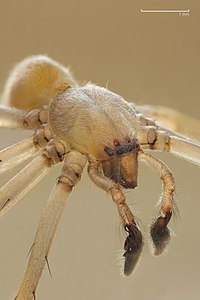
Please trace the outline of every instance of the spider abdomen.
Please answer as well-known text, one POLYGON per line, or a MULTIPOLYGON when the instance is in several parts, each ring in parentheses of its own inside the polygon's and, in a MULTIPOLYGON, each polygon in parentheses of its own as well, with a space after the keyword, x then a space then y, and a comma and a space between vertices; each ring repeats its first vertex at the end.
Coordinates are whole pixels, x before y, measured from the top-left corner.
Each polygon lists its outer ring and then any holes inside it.
POLYGON ((42 55, 37 55, 28 57, 21 62, 14 68, 9 77, 6 84, 4 92, 2 97, 4 104, 13 107, 27 111, 37 108, 39 108, 43 105, 47 105, 52 97, 53 97, 61 91, 65 90, 68 86, 77 86, 77 85, 69 70, 50 58, 46 56, 42 55))

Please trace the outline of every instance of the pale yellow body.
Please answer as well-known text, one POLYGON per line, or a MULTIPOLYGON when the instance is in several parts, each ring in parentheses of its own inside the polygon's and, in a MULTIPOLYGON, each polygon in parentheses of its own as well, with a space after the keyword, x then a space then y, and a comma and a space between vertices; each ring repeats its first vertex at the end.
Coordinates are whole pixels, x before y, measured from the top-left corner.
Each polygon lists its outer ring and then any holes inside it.
MULTIPOLYGON (((99 187, 110 194, 118 210, 127 234, 124 246, 124 275, 130 275, 138 261, 142 251, 143 243, 143 237, 133 213, 128 206, 122 188, 132 189, 137 186, 138 162, 143 162, 157 172, 163 184, 163 190, 159 202, 159 214, 150 227, 150 232, 155 255, 160 255, 168 244, 170 233, 168 226, 175 205, 173 196, 175 188, 173 175, 169 168, 160 160, 145 152, 146 150, 155 151, 167 151, 194 163, 200 166, 200 145, 171 130, 176 129, 176 112, 173 119, 167 117, 162 109, 160 113, 151 107, 140 107, 126 101, 120 96, 107 89, 90 84, 80 87, 66 68, 49 58, 41 55, 29 57, 17 65, 11 74, 6 84, 0 107, 0 127, 17 128, 35 131, 29 139, 20 142, 0 151, 0 173, 4 172, 29 158, 39 155, 13 177, 0 190, 0 216, 4 214, 14 205, 35 185, 45 176, 53 165, 63 163, 62 171, 55 184, 41 218, 31 250, 29 261, 21 287, 15 300, 30 300, 35 299, 35 292, 43 269, 47 259, 51 243, 68 196, 80 179, 84 167, 88 162, 88 173, 91 180, 99 187), (145 117, 142 112, 146 115, 160 117, 170 128, 162 127, 153 120, 145 117)), ((190 123, 189 119, 179 117, 179 126, 182 119, 190 123)))
POLYGON ((106 146, 112 146, 114 138, 118 138, 123 143, 124 137, 134 138, 134 108, 127 106, 127 102, 120 96, 106 89, 90 84, 83 87, 79 87, 69 70, 46 56, 32 56, 27 58, 16 66, 6 84, 4 93, 2 97, 3 101, 6 105, 27 111, 31 111, 32 109, 39 108, 43 105, 50 105, 49 112, 49 124, 55 135, 68 142, 76 149, 85 154, 89 153, 99 159, 106 159, 105 153, 102 149, 106 146))
POLYGON ((54 97, 58 92, 63 91, 70 86, 76 87, 78 85, 67 68, 64 67, 50 58, 43 55, 33 56, 27 58, 18 64, 16 66, 12 72, 6 84, 2 97, 3 103, 11 107, 13 107, 28 111, 33 110, 31 109, 39 108, 43 105, 47 105, 52 97, 54 97))
POLYGON ((118 95, 104 88, 92 85, 79 88, 69 88, 63 93, 59 93, 50 104, 49 111, 49 123, 55 135, 69 142, 76 149, 82 153, 91 155, 99 160, 107 159, 107 155, 104 151, 105 146, 112 147, 114 139, 117 138, 123 145, 125 142, 125 137, 133 139, 135 135, 134 120, 134 109, 128 106, 124 99, 118 95))

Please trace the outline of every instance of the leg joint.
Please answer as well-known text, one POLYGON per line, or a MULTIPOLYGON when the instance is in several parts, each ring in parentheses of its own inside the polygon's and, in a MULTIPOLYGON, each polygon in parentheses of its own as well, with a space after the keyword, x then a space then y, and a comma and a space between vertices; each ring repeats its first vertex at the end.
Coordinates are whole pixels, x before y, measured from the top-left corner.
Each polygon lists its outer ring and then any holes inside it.
POLYGON ((66 184, 69 188, 71 190, 77 183, 80 180, 81 176, 83 170, 81 166, 75 163, 70 165, 65 165, 62 170, 62 175, 58 178, 58 182, 66 184))
POLYGON ((24 127, 29 129, 33 129, 40 128, 42 124, 46 124, 48 120, 48 111, 47 106, 43 106, 43 107, 39 109, 35 109, 31 111, 28 113, 27 114, 24 120, 24 127))
POLYGON ((56 164, 63 161, 66 153, 67 154, 70 150, 70 147, 63 141, 59 140, 56 140, 52 139, 47 145, 44 150, 42 154, 48 158, 51 165, 56 164))
POLYGON ((33 137, 33 141, 36 146, 45 147, 50 140, 52 139, 53 135, 51 130, 49 126, 45 124, 40 127, 42 128, 37 129, 34 134, 33 137))
POLYGON ((155 150, 165 151, 169 152, 170 150, 170 143, 171 139, 169 135, 164 131, 158 131, 154 128, 153 130, 153 128, 148 131, 148 137, 147 135, 148 142, 150 146, 150 149, 155 150))

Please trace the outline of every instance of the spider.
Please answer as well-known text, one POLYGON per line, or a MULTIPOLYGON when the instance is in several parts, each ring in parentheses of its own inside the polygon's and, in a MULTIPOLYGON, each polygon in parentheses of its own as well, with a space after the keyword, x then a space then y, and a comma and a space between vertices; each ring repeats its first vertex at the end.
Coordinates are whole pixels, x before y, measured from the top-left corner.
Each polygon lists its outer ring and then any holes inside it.
POLYGON ((5 86, 0 107, 0 126, 33 131, 33 135, 29 138, 0 151, 0 172, 2 173, 28 159, 33 158, 31 162, 27 165, 0 189, 0 215, 4 214, 14 205, 44 177, 54 165, 63 164, 62 171, 53 188, 40 220, 32 247, 28 264, 21 287, 15 299, 20 300, 29 300, 35 298, 35 292, 43 269, 46 262, 55 231, 69 195, 80 179, 84 168, 87 164, 89 178, 99 187, 110 194, 117 207, 120 216, 127 236, 124 245, 124 275, 130 275, 139 259, 143 248, 143 236, 134 216, 126 202, 123 189, 133 189, 137 186, 138 162, 143 162, 157 172, 163 184, 163 190, 159 203, 159 213, 150 226, 150 233, 155 255, 161 255, 170 240, 170 231, 168 227, 175 204, 173 196, 175 188, 173 174, 166 164, 146 152, 145 150, 170 152, 200 166, 200 144, 185 137, 172 130, 175 123, 167 115, 168 127, 158 125, 152 117, 157 115, 165 119, 163 111, 152 107, 138 106, 127 102, 120 96, 105 88, 94 85, 90 83, 82 86, 77 83, 68 69, 46 56, 39 55, 26 58, 14 68, 5 86))

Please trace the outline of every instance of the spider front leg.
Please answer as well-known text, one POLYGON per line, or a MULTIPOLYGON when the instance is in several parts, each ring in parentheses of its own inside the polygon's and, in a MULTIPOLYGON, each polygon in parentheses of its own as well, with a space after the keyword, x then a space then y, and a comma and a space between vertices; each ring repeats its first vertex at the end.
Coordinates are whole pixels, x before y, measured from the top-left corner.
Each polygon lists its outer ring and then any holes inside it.
POLYGON ((61 175, 58 179, 52 191, 42 215, 40 221, 33 244, 29 261, 28 266, 19 292, 15 300, 31 300, 35 295, 35 291, 43 269, 46 262, 49 249, 55 234, 56 228, 66 203, 66 201, 73 188, 79 181, 87 160, 85 156, 80 153, 75 151, 72 151, 67 154, 66 155, 61 175))
POLYGON ((130 275, 135 267, 135 266, 139 259, 142 251, 143 244, 143 240, 142 235, 136 223, 133 215, 131 211, 126 202, 125 197, 120 188, 118 184, 117 184, 112 180, 104 176, 103 172, 101 172, 99 167, 99 163, 95 161, 90 161, 88 169, 88 172, 91 179, 96 185, 110 194, 111 194, 113 201, 116 203, 119 213, 124 225, 124 229, 127 231, 128 235, 125 242, 124 247, 125 251, 124 255, 125 259, 124 272, 125 275, 130 275))
MULTIPOLYGON (((194 138, 199 139, 200 137, 200 120, 196 119, 178 111, 174 109, 166 107, 154 105, 143 105, 139 106, 136 106, 137 111, 141 112, 146 117, 154 119, 159 126, 163 127, 167 130, 171 130, 177 133, 180 133, 190 135, 194 138)), ((133 106, 132 102, 130 105, 133 106)))
POLYGON ((169 152, 179 157, 190 161, 195 164, 200 165, 200 144, 196 142, 190 141, 189 139, 185 138, 185 139, 177 136, 173 136, 169 135, 166 131, 160 131, 158 127, 152 126, 143 126, 142 128, 138 129, 137 130, 137 135, 140 143, 141 149, 148 149, 152 150, 169 152))
POLYGON ((155 222, 151 226, 150 231, 153 243, 155 249, 154 254, 159 256, 163 251, 168 243, 170 236, 170 232, 167 226, 170 220, 172 215, 172 211, 174 203, 173 194, 174 194, 175 186, 174 179, 172 173, 168 167, 161 161, 159 159, 141 151, 140 150, 138 157, 139 159, 150 167, 157 172, 161 179, 163 183, 163 192, 161 196, 160 203, 160 211, 159 216, 155 222))

